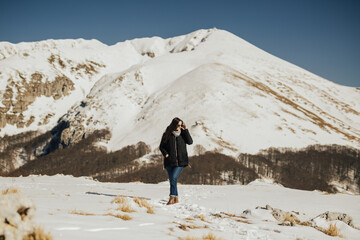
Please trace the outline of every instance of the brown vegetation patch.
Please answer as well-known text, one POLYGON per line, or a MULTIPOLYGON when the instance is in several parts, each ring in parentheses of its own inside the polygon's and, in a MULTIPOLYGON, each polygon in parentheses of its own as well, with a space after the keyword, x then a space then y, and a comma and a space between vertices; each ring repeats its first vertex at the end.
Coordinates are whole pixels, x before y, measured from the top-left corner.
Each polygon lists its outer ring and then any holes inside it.
POLYGON ((172 222, 178 225, 177 226, 177 227, 182 230, 184 231, 188 231, 188 229, 195 229, 208 228, 208 226, 204 225, 205 226, 200 226, 192 224, 193 225, 189 224, 184 224, 176 222, 172 222))
POLYGON ((146 55, 152 58, 156 57, 155 56, 155 53, 153 52, 144 52, 141 54, 142 56, 146 55))
POLYGON ((201 238, 189 236, 185 237, 186 238, 180 237, 177 239, 181 240, 222 240, 224 239, 216 236, 212 233, 208 233, 208 234, 203 235, 201 238))
POLYGON ((247 220, 244 220, 248 218, 241 216, 240 216, 233 214, 222 212, 221 213, 211 214, 213 216, 219 218, 228 218, 234 220, 234 221, 248 224, 253 224, 247 220))
POLYGON ((154 207, 149 204, 146 199, 142 198, 135 197, 134 200, 134 202, 138 204, 139 207, 145 207, 147 209, 147 213, 152 214, 154 214, 154 207))
POLYGON ((51 64, 53 64, 54 63, 56 58, 54 54, 50 54, 52 55, 48 58, 48 62, 51 64))
POLYGON ((202 239, 203 240, 222 240, 222 238, 218 237, 217 237, 213 234, 212 233, 208 233, 208 234, 203 236, 202 239))
POLYGON ((35 82, 40 82, 41 81, 43 77, 41 73, 37 72, 36 72, 32 74, 31 77, 31 82, 32 80, 35 84, 35 82))
POLYGON ((52 240, 53 238, 49 232, 47 233, 40 227, 36 227, 33 232, 25 236, 22 240, 52 240))
MULTIPOLYGON (((100 148, 94 147, 95 143, 109 138, 110 134, 108 130, 97 130, 92 133, 87 134, 85 138, 78 142, 64 148, 62 144, 61 139, 51 138, 51 133, 49 132, 36 138, 39 133, 33 137, 32 136, 24 138, 22 135, 13 136, 0 139, 0 148, 6 146, 10 143, 16 144, 15 139, 19 140, 18 144, 9 146, 5 152, 0 151, 0 167, 2 164, 2 158, 7 164, 11 164, 12 155, 9 153, 25 146, 27 156, 31 156, 34 152, 34 148, 38 148, 38 152, 47 154, 28 162, 20 168, 15 170, 9 166, 11 172, 8 176, 14 176, 36 174, 40 174, 53 175, 58 173, 69 174, 75 176, 92 176, 98 180, 107 181, 111 180, 120 175, 133 171, 138 164, 135 160, 148 153, 151 149, 145 143, 139 142, 138 144, 127 146, 117 151, 109 153, 105 150, 100 148)), ((162 174, 162 171, 156 174, 162 174)))
POLYGON ((93 73, 98 73, 98 72, 93 65, 89 64, 79 64, 74 68, 74 70, 78 71, 82 69, 84 69, 85 73, 91 75, 95 74, 93 73))
POLYGON ((54 63, 57 59, 57 62, 60 66, 61 68, 65 68, 66 66, 64 62, 59 55, 51 54, 49 58, 48 57, 48 61, 50 64, 54 64, 54 63))
POLYGON ((330 224, 329 228, 328 229, 324 229, 319 227, 314 227, 318 230, 326 234, 327 235, 332 236, 336 236, 343 237, 339 234, 339 230, 336 226, 336 224, 330 224))
POLYGON ((205 216, 202 214, 198 215, 197 218, 198 218, 202 221, 205 222, 210 223, 210 222, 206 220, 205 216))
POLYGON ((283 108, 281 110, 286 113, 295 117, 296 118, 301 120, 305 120, 305 119, 292 112, 289 111, 283 108))
POLYGON ((17 193, 20 191, 16 188, 8 188, 4 190, 3 189, 1 193, 2 195, 13 194, 17 193))
POLYGON ((65 68, 67 66, 65 64, 59 56, 58 61, 58 62, 61 67, 61 68, 65 68))
POLYGON ((75 209, 68 212, 71 214, 82 215, 87 216, 91 216, 96 215, 92 213, 88 213, 81 210, 80 210, 75 209))
POLYGON ((95 62, 90 60, 91 61, 87 61, 94 65, 99 66, 97 67, 102 67, 102 68, 106 67, 106 65, 95 62))
POLYGON ((222 147, 230 150, 236 152, 237 150, 237 148, 233 147, 232 148, 232 144, 222 139, 222 137, 217 137, 217 139, 211 138, 211 140, 222 147))
POLYGON ((46 115, 42 120, 43 121, 39 121, 38 124, 39 126, 48 124, 50 121, 51 117, 52 117, 56 114, 52 113, 50 113, 46 115))
POLYGON ((104 215, 111 216, 122 219, 122 220, 127 221, 132 219, 132 217, 127 214, 117 214, 109 213, 104 215))
POLYGON ((121 195, 117 196, 111 201, 112 203, 121 204, 127 203, 127 201, 128 201, 126 196, 122 196, 121 195))
POLYGON ((130 213, 131 212, 137 212, 133 209, 132 209, 128 199, 128 197, 124 196, 116 196, 112 202, 118 204, 117 210, 124 212, 130 213))
MULTIPOLYGON (((179 184, 210 184, 217 185, 239 183, 246 184, 258 178, 258 176, 254 171, 247 168, 232 157, 219 153, 205 152, 207 153, 197 156, 193 156, 189 157, 189 160, 191 167, 185 169, 179 177, 179 184), (226 179, 224 179, 224 172, 228 173, 226 179)), ((111 180, 117 182, 131 182, 138 181, 146 183, 156 183, 165 181, 169 178, 163 168, 163 160, 160 154, 150 163, 142 166, 128 173, 125 173, 111 180)))
POLYGON ((20 153, 28 157, 26 160, 29 161, 38 154, 38 150, 39 146, 43 145, 50 137, 50 133, 39 134, 40 132, 33 131, 24 132, 16 135, 8 136, 6 135, 2 138, 0 138, 0 174, 4 174, 14 170, 15 166, 13 164, 13 159, 15 155, 20 153))
POLYGON ((71 70, 72 71, 77 71, 75 72, 83 71, 87 74, 89 75, 93 75, 98 73, 98 72, 97 68, 101 68, 106 67, 105 65, 92 61, 86 60, 86 63, 79 64, 78 63, 76 67, 72 67, 71 70))
POLYGON ((345 146, 333 145, 312 145, 302 149, 280 148, 282 149, 271 148, 261 151, 257 154, 240 154, 237 159, 250 169, 253 169, 258 174, 264 176, 273 178, 276 182, 281 184, 286 187, 305 190, 318 190, 333 193, 338 191, 330 183, 335 179, 347 179, 351 182, 346 184, 351 188, 355 186, 360 186, 360 176, 351 173, 360 171, 360 166, 359 157, 360 151, 354 148, 350 148, 345 146))

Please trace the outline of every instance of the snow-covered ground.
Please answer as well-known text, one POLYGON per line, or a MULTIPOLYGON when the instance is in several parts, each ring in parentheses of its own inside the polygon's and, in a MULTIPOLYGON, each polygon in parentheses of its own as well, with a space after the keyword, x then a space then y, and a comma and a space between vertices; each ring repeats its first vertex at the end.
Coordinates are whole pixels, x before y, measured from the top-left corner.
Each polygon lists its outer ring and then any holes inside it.
MULTIPOLYGON (((328 194, 316 191, 304 191, 285 188, 270 182, 257 180, 245 186, 241 185, 214 186, 206 185, 179 185, 179 203, 174 205, 166 205, 168 198, 169 187, 168 182, 157 184, 131 183, 101 183, 85 177, 76 178, 71 176, 57 175, 55 176, 35 176, 12 178, 0 177, 0 190, 15 188, 33 200, 36 206, 35 221, 48 231, 56 239, 152 239, 185 239, 189 237, 202 237, 211 233, 218 238, 227 239, 335 239, 338 237, 331 237, 310 226, 281 226, 271 213, 272 211, 257 207, 265 207, 268 203, 271 207, 299 213, 294 213, 301 221, 307 221, 327 211, 345 213, 351 216, 356 227, 360 227, 360 195, 328 194), (126 213, 116 210, 119 204, 112 202, 116 195, 126 195, 132 208, 135 212, 126 213), (154 214, 147 213, 146 207, 139 207, 134 201, 134 196, 143 197, 154 207, 154 214), (133 219, 126 221, 107 214, 127 214, 133 219)), ((338 220, 330 222, 318 218, 313 221, 319 227, 328 228, 331 223, 336 224, 340 234, 344 239, 360 239, 360 231, 338 220)))

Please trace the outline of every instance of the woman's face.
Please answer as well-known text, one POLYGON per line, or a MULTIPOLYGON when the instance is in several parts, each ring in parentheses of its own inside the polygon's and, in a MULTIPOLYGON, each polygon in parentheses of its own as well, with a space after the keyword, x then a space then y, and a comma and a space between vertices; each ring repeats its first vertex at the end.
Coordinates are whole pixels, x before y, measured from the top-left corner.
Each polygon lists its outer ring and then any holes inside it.
POLYGON ((182 125, 182 121, 179 121, 176 128, 177 132, 181 127, 182 125))

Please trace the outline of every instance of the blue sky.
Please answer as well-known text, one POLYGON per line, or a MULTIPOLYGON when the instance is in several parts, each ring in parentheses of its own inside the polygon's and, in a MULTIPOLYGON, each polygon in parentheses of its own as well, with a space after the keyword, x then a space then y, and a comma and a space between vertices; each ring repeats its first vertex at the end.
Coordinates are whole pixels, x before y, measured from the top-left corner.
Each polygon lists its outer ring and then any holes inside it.
POLYGON ((104 43, 111 45, 117 42, 135 38, 158 36, 165 38, 186 34, 196 30, 215 27, 229 31, 264 50, 272 54, 306 69, 327 79, 343 85, 360 87, 360 1, 354 0, 251 0, 193 1, 153 0, 143 1, 139 0, 119 1, 104 0, 100 1, 86 0, 36 1, 0 0, 0 41, 6 41, 14 43, 25 41, 36 41, 50 39, 65 39, 72 38, 97 39, 104 43))

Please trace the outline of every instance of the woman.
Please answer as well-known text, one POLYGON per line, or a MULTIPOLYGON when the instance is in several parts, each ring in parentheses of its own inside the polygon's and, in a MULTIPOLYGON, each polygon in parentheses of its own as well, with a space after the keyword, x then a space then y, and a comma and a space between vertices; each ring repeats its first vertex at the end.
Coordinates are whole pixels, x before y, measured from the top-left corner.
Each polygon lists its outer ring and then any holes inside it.
POLYGON ((162 136, 161 142, 159 148, 162 153, 164 157, 164 166, 167 171, 170 183, 170 197, 167 205, 178 203, 177 180, 180 174, 184 167, 188 166, 188 156, 186 146, 186 144, 192 145, 193 141, 187 128, 183 121, 175 116, 170 125, 166 129, 162 136))

